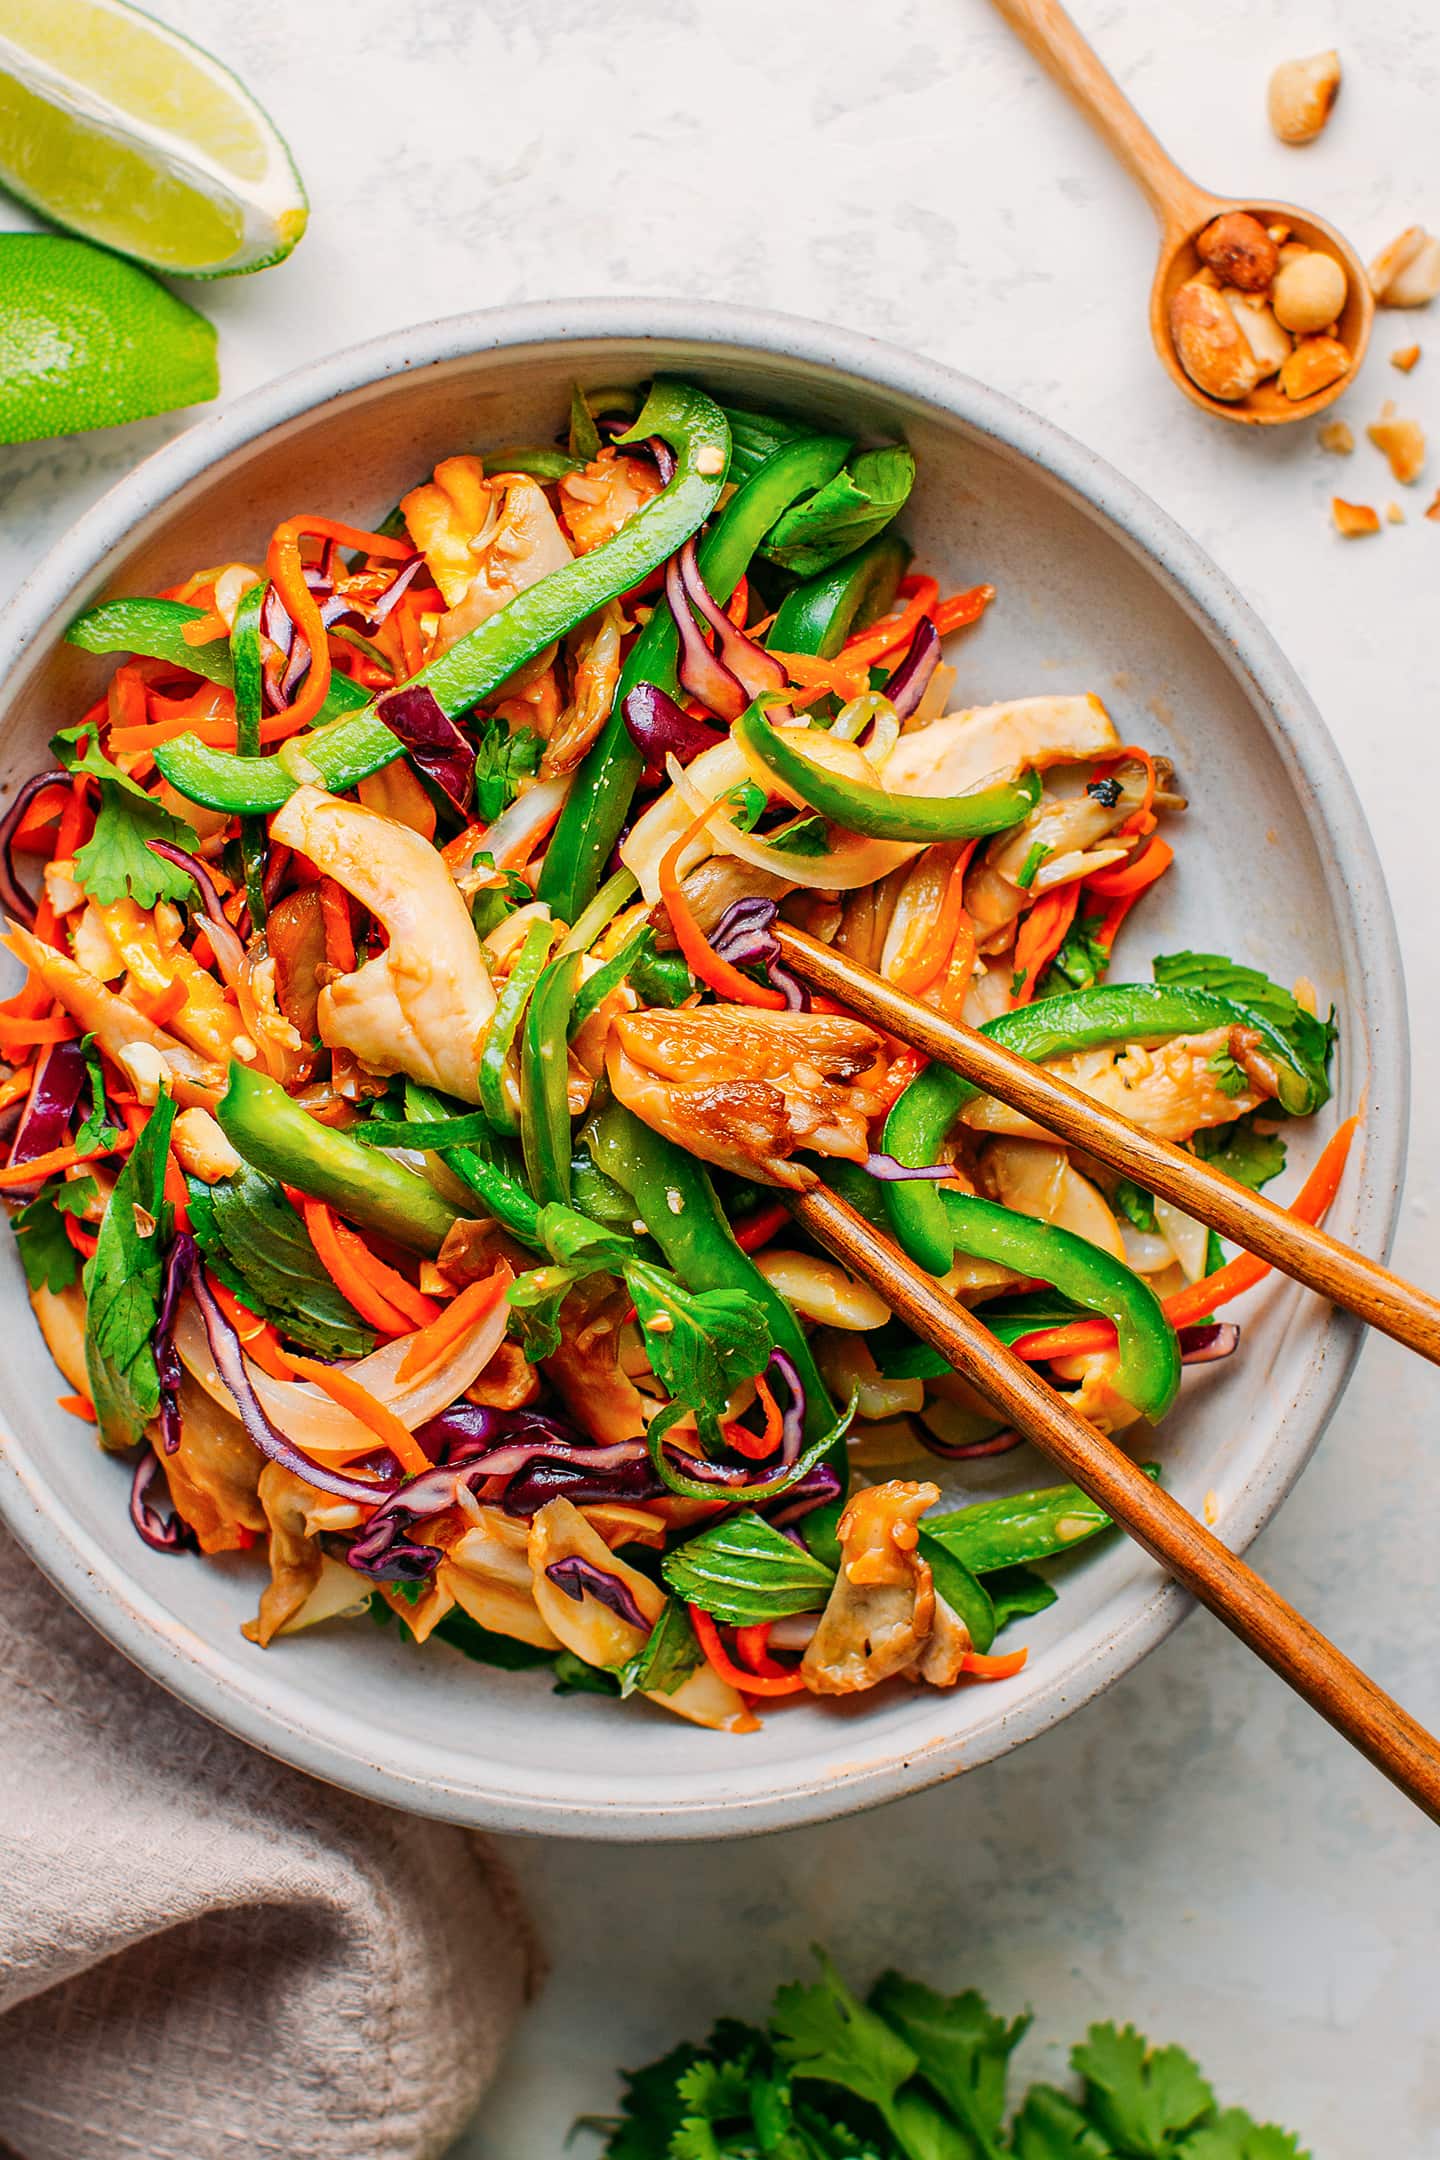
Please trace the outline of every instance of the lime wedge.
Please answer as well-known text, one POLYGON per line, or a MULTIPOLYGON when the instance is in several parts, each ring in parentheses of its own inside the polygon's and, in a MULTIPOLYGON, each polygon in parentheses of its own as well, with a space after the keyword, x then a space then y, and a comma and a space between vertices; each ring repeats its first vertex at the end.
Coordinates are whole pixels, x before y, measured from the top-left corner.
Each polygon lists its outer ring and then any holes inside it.
POLYGON ((219 388, 214 327, 134 264, 78 240, 47 234, 0 234, 0 443, 28 441, 119 424, 216 397, 219 388))
POLYGON ((171 275, 206 277, 253 271, 288 256, 305 229, 308 206, 298 174, 278 132, 238 80, 207 53, 122 0, 0 0, 0 183, 60 225, 171 275))

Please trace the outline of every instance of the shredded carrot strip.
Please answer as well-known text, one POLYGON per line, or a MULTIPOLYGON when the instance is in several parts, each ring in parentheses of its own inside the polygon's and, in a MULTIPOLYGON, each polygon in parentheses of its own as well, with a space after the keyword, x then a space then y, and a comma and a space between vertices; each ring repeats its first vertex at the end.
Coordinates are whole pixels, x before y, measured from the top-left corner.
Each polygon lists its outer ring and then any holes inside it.
POLYGON ((735 588, 728 606, 725 611, 733 626, 744 629, 748 612, 749 596, 748 578, 742 573, 735 588))
MULTIPOLYGON (((54 787, 43 789, 30 805, 14 836, 13 847, 30 852, 28 844, 32 839, 40 838, 48 827, 57 821, 70 797, 70 789, 58 782, 54 787)), ((39 848, 35 852, 52 853, 54 846, 39 848)))
POLYGON ((861 661, 871 665, 889 653, 909 646, 919 626, 940 598, 938 582, 930 577, 908 576, 900 581, 899 593, 908 602, 901 613, 890 616, 847 639, 842 649, 842 659, 850 663, 861 661))
POLYGON ((1085 891, 1103 900, 1133 898, 1163 875, 1174 859, 1173 851, 1164 840, 1154 835, 1135 860, 1094 874, 1084 881, 1085 891))
POLYGON ((378 1258, 359 1235, 341 1219, 332 1217, 335 1236, 355 1270, 369 1283, 380 1299, 396 1310, 409 1326, 424 1327, 439 1317, 443 1309, 440 1304, 417 1288, 399 1271, 378 1258))
POLYGON ((329 538, 383 559, 407 560, 414 551, 410 544, 314 515, 302 515, 280 523, 273 535, 266 555, 266 571, 311 652, 311 665, 297 696, 275 719, 276 731, 270 739, 277 739, 280 728, 290 734, 311 723, 328 695, 332 672, 328 638, 319 608, 306 583, 300 545, 303 536, 329 538))
POLYGON ((391 1338, 410 1332, 411 1320, 373 1283, 368 1269, 357 1263, 353 1248, 364 1243, 350 1232, 342 1240, 341 1227, 330 1209, 321 1201, 308 1198, 303 1200, 303 1215, 307 1231, 322 1263, 343 1296, 369 1325, 391 1338))
POLYGON ((930 619, 942 637, 959 628, 965 627, 978 620, 995 596, 995 588, 988 584, 982 584, 951 596, 945 600, 937 602, 930 610, 930 619))
POLYGON ((762 1376, 755 1380, 756 1394, 765 1416, 765 1428, 757 1434, 739 1422, 727 1421, 722 1428, 727 1443, 745 1458, 759 1461, 773 1456, 783 1439, 783 1417, 773 1393, 762 1376))
POLYGON ((508 1263, 501 1262, 490 1276, 470 1284, 417 1333, 398 1369, 397 1378, 403 1382, 431 1368, 483 1320, 505 1294, 514 1275, 508 1263))
POLYGON ((791 1221, 789 1210, 781 1201, 761 1206, 734 1229, 735 1243, 745 1252, 753 1253, 769 1243, 791 1221))
POLYGON ((131 1000, 143 1014, 157 1026, 166 1028, 188 1001, 188 989, 184 982, 175 977, 165 990, 146 1000, 132 989, 131 1000))
POLYGON ((752 1673, 769 1678, 788 1677, 787 1669, 769 1654, 768 1644, 774 1621, 764 1621, 735 1628, 736 1649, 742 1662, 752 1673))
POLYGON ((950 853, 952 868, 941 897, 941 904, 929 927, 924 943, 893 978, 897 987, 916 997, 931 987, 946 966, 965 919, 963 896, 964 879, 978 841, 965 843, 940 843, 939 847, 950 853))
POLYGON ((91 1424, 98 1422, 93 1402, 83 1393, 77 1392, 56 1398, 57 1406, 73 1416, 91 1424))
POLYGON ((863 661, 853 666, 846 664, 843 658, 828 660, 812 655, 768 649, 785 670, 792 684, 805 694, 791 699, 792 704, 803 707, 822 695, 835 695, 843 704, 869 688, 869 666, 863 661))
POLYGON ((1039 978, 1064 941, 1076 913, 1080 887, 1072 882, 1042 894, 1025 916, 1017 936, 1014 954, 1014 970, 1016 985, 1012 991, 1012 1007, 1027 1004, 1033 996, 1039 978))
POLYGON ((993 1655, 984 1655, 971 1651, 964 1652, 961 1662, 961 1671, 979 1679, 990 1681, 1014 1677, 1024 1666, 1028 1657, 1028 1648, 1022 1648, 1012 1653, 993 1655))
POLYGON ((715 953, 695 919, 680 888, 677 865, 684 850, 705 826, 717 806, 709 805, 668 849, 659 868, 659 884, 676 940, 688 965, 697 976, 719 995, 733 1001, 780 1011, 786 1004, 781 993, 765 985, 757 985, 740 970, 715 953))
POLYGON ((0 1048, 50 1044, 74 1038, 76 1030, 66 1015, 57 1014, 49 1018, 13 1018, 0 1014, 0 1048))
POLYGON ((290 1359, 296 1374, 313 1382, 320 1390, 362 1422, 390 1451, 403 1469, 420 1475, 432 1467, 430 1459, 401 1419, 343 1368, 298 1355, 290 1359))
POLYGON ((783 1696, 803 1691, 805 1683, 799 1672, 794 1671, 777 1676, 755 1674, 735 1665, 724 1650, 714 1618, 700 1606, 690 1604, 688 1610, 697 1639, 708 1664, 722 1681, 747 1695, 771 1697, 783 1696))
POLYGON ((207 1273, 209 1287, 221 1309, 239 1337, 246 1353, 260 1369, 273 1379, 286 1380, 292 1377, 292 1363, 282 1347, 277 1329, 250 1310, 216 1277, 207 1273))
POLYGON ((109 1154, 124 1152, 129 1143, 123 1141, 113 1149, 92 1149, 80 1151, 73 1145, 66 1145, 34 1157, 25 1162, 0 1168, 0 1190, 6 1190, 38 1181, 57 1171, 98 1160, 109 1154))

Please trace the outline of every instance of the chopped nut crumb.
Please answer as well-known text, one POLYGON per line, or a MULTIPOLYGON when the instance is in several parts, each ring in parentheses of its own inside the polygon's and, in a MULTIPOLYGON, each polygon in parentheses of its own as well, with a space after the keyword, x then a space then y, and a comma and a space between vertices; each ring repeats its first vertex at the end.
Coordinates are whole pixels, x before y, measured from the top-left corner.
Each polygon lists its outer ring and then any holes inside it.
POLYGON ((1336 419, 1322 424, 1317 432, 1321 447, 1329 453, 1337 455, 1352 455, 1355 445, 1353 433, 1349 425, 1343 420, 1336 419))
POLYGON ((1436 496, 1424 514, 1427 519, 1434 521, 1440 521, 1440 490, 1437 490, 1436 496))
POLYGON ((1390 356, 1390 365, 1400 371, 1408 374, 1417 364, 1421 356, 1421 346, 1416 343, 1396 350, 1390 356))
POLYGON ((1337 497, 1332 499, 1332 517, 1337 533, 1346 538, 1366 536, 1380 531, 1380 520, 1375 510, 1370 505, 1354 504, 1337 497))
POLYGON ((1207 1526, 1214 1527, 1220 1517, 1220 1503, 1218 1493, 1212 1488, 1205 1493, 1203 1504, 1203 1518, 1207 1526))
POLYGON ((1385 517, 1387 522, 1391 524, 1403 524, 1405 520, 1405 512, 1400 504, 1392 500, 1385 506, 1385 517))
POLYGON ((1367 428, 1367 437, 1387 459, 1396 480, 1403 484, 1413 484, 1423 470, 1426 454, 1426 440, 1423 429, 1417 421, 1400 416, 1391 400, 1386 400, 1377 421, 1367 428))

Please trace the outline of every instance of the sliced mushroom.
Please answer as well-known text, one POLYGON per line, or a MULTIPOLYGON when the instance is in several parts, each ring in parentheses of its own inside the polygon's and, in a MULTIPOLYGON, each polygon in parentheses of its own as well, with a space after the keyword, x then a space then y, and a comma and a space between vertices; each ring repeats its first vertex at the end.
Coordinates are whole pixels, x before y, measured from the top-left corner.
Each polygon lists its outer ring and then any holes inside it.
POLYGON ((911 1666, 922 1653, 934 1629, 936 1604, 931 1569, 917 1554, 919 1518, 939 1499, 939 1489, 931 1483, 893 1481, 855 1493, 837 1525, 842 1559, 830 1596, 800 1670, 811 1691, 823 1694, 846 1694, 866 1690, 911 1666))

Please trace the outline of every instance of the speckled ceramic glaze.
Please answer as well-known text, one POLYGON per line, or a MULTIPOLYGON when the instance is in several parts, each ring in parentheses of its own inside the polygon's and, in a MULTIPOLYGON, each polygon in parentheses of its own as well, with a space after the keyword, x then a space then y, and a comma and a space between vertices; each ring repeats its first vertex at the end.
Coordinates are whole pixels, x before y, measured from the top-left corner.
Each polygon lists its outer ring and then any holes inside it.
MULTIPOLYGON (((1120 946, 1117 974, 1147 975, 1149 954, 1185 946, 1224 951, 1287 980, 1303 972, 1341 1009, 1338 1099, 1368 1112, 1330 1227, 1371 1254, 1385 1252, 1396 1215, 1408 1092, 1403 988, 1385 885, 1357 800, 1323 723, 1269 636, 1218 570, 1147 497, 1062 433, 978 383, 879 343, 784 317, 688 303, 596 301, 510 309, 448 319, 359 348, 266 387, 176 440, 119 484, 41 565, 0 622, 0 764, 7 787, 42 761, 46 736, 92 699, 104 666, 60 642, 71 614, 101 597, 177 583, 196 563, 259 555, 275 521, 305 507, 371 522, 443 454, 551 435, 574 379, 617 381, 676 371, 742 404, 782 404, 869 435, 906 435, 922 477, 904 522, 919 556, 948 586, 990 579, 1000 594, 981 626, 957 642, 958 700, 1093 689, 1109 704, 1122 734, 1168 752, 1191 799, 1177 865, 1120 946)), ((261 1653, 239 1635, 259 1591, 254 1562, 175 1562, 144 1549, 125 1516, 125 1466, 101 1457, 88 1431, 51 1406, 59 1383, 25 1309, 22 1276, 8 1238, 0 1249, 11 1313, 9 1354, 0 1373, 0 1510, 37 1561, 100 1630, 161 1683, 231 1730, 299 1767, 391 1803, 472 1824, 619 1839, 716 1835, 792 1826, 877 1802, 988 1761, 1077 1709, 1164 1638, 1189 1603, 1138 1550, 1116 1537, 1063 1566, 1060 1603, 1023 1630, 1032 1654, 1020 1679, 945 1693, 901 1688, 847 1705, 790 1704, 749 1739, 704 1733, 645 1707, 552 1695, 546 1675, 493 1673, 438 1647, 419 1655, 366 1625, 331 1626, 261 1653)), ((1248 1300, 1241 1356, 1192 1375, 1153 1449, 1173 1490, 1242 1550, 1284 1499, 1341 1395, 1359 1347, 1359 1325, 1282 1282, 1248 1300)), ((1046 1480, 1043 1462, 1027 1455, 939 1472, 952 1502, 1046 1480)), ((1292 1140, 1293 1167, 1312 1159, 1333 1112, 1292 1140)))

